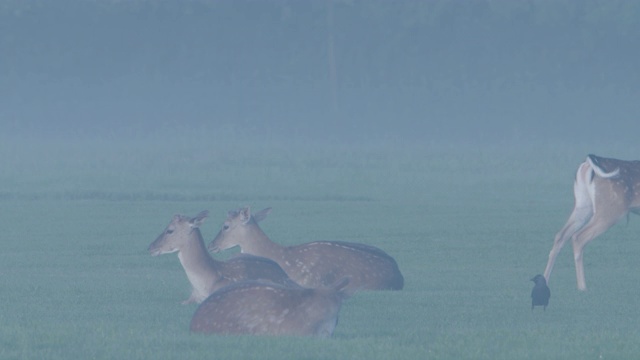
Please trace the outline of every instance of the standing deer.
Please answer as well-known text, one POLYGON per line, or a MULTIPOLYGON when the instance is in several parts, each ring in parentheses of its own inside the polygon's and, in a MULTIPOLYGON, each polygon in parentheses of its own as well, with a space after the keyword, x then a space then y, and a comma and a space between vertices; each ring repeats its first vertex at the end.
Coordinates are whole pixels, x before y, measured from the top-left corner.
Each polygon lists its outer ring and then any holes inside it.
POLYGON ((242 255, 226 261, 218 261, 212 258, 206 249, 199 227, 208 215, 208 211, 203 211, 193 218, 180 215, 175 215, 167 227, 149 247, 148 250, 153 257, 163 254, 178 252, 178 257, 192 286, 191 296, 182 304, 200 303, 215 291, 234 282, 248 280, 259 280, 289 286, 297 286, 274 261, 262 257, 242 255))
POLYGON ((200 305, 192 317, 190 328, 191 332, 229 334, 278 335, 331 337, 336 326, 342 301, 346 296, 344 290, 349 281, 347 277, 329 287, 312 289, 297 287, 284 287, 280 285, 249 281, 232 284, 215 292, 200 305))
POLYGON ((587 159, 578 168, 574 185, 575 205, 573 211, 564 227, 556 234, 553 246, 550 253, 544 276, 548 281, 558 253, 569 238, 572 240, 577 281, 578 290, 586 290, 586 285, 583 264, 583 249, 586 244, 603 233, 631 212, 636 213, 640 212, 640 161, 625 161, 616 159, 599 157, 595 155, 588 155, 587 159))
POLYGON ((363 244, 334 241, 320 241, 291 246, 282 246, 270 240, 256 223, 267 216, 271 209, 270 207, 252 215, 249 208, 245 207, 234 211, 230 211, 223 227, 209 246, 210 251, 216 252, 237 246, 241 247, 241 252, 268 258, 277 262, 292 280, 304 287, 312 288, 329 286, 343 277, 348 277, 350 281, 347 289, 349 293, 359 290, 399 290, 403 288, 404 280, 395 260, 381 249, 363 244))

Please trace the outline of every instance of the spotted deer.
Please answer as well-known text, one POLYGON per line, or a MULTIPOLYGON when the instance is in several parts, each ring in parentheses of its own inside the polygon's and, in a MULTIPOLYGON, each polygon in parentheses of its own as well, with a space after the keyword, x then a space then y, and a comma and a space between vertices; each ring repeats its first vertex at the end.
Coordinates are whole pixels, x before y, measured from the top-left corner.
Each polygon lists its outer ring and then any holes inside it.
POLYGON ((192 218, 180 215, 175 215, 169 224, 156 240, 150 244, 148 251, 154 256, 176 252, 192 287, 192 292, 189 298, 181 303, 200 303, 216 290, 235 282, 247 280, 257 280, 275 283, 286 286, 297 286, 274 261, 262 257, 241 255, 226 261, 215 260, 207 251, 199 227, 208 215, 208 211, 204 211, 192 218))
POLYGON ((603 233, 631 212, 637 214, 640 210, 640 161, 627 161, 593 155, 588 155, 586 160, 578 168, 574 184, 575 206, 566 224, 555 236, 554 244, 550 252, 544 275, 548 282, 556 257, 565 243, 569 238, 572 242, 578 290, 586 290, 586 285, 583 264, 583 251, 586 244, 603 233))
POLYGON ((304 287, 312 288, 329 286, 343 277, 348 277, 350 281, 346 290, 350 293, 360 290, 399 290, 403 288, 404 279, 395 260, 381 249, 372 246, 356 243, 336 241, 319 241, 290 246, 283 246, 271 241, 258 225, 258 221, 266 217, 272 209, 268 208, 252 215, 250 208, 246 207, 230 212, 222 228, 209 245, 210 251, 217 252, 237 246, 245 253, 269 258, 278 263, 291 279, 304 287))
POLYGON ((198 307, 191 320, 190 331, 196 333, 270 335, 331 337, 338 322, 338 316, 342 302, 346 297, 345 288, 349 281, 347 277, 328 287, 311 289, 299 287, 286 287, 279 285, 250 281, 234 283, 215 292, 198 307))

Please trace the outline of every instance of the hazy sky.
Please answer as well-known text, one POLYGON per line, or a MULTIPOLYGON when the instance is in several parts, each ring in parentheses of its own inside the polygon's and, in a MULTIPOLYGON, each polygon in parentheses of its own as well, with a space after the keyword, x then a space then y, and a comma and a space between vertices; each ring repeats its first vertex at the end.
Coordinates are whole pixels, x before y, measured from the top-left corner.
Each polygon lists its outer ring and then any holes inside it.
POLYGON ((135 136, 184 129, 279 137, 324 137, 347 141, 386 138, 409 140, 449 139, 485 141, 579 137, 634 141, 640 133, 640 2, 631 1, 352 1, 242 0, 214 1, 88 0, 66 1, 5 0, 0 6, 0 123, 7 133, 53 136, 135 136))

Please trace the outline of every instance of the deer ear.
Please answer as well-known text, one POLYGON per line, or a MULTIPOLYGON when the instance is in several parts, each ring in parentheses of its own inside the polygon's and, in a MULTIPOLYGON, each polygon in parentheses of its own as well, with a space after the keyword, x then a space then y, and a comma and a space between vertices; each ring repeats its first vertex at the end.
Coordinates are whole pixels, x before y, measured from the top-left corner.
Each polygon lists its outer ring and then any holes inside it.
POLYGON ((239 210, 240 219, 242 222, 242 223, 246 224, 251 218, 251 214, 250 207, 247 206, 239 210))
POLYGON ((272 209, 271 207, 267 208, 266 208, 254 214, 253 217, 256 222, 259 222, 265 219, 272 209))
POLYGON ((192 228, 195 228, 200 226, 204 221, 208 215, 208 211, 206 210, 205 210, 201 212, 189 221, 190 224, 192 228))

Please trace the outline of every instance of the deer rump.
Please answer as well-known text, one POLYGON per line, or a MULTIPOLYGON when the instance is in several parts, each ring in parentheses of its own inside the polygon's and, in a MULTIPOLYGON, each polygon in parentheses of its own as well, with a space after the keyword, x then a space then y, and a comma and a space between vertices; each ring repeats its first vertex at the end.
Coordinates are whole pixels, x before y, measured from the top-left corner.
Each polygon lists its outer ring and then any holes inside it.
POLYGON ((587 157, 588 172, 584 178, 580 178, 580 168, 576 180, 576 198, 578 195, 578 186, 583 193, 582 196, 588 195, 592 209, 591 214, 595 213, 596 209, 596 197, 595 184, 596 176, 605 179, 611 179, 612 181, 621 182, 627 189, 623 195, 623 201, 627 203, 629 207, 629 212, 638 214, 640 210, 638 206, 634 206, 633 201, 638 195, 637 183, 630 183, 627 179, 640 179, 640 161, 637 160, 633 161, 622 160, 611 158, 600 157, 590 153, 587 157), (584 184, 578 184, 581 180, 584 184))

